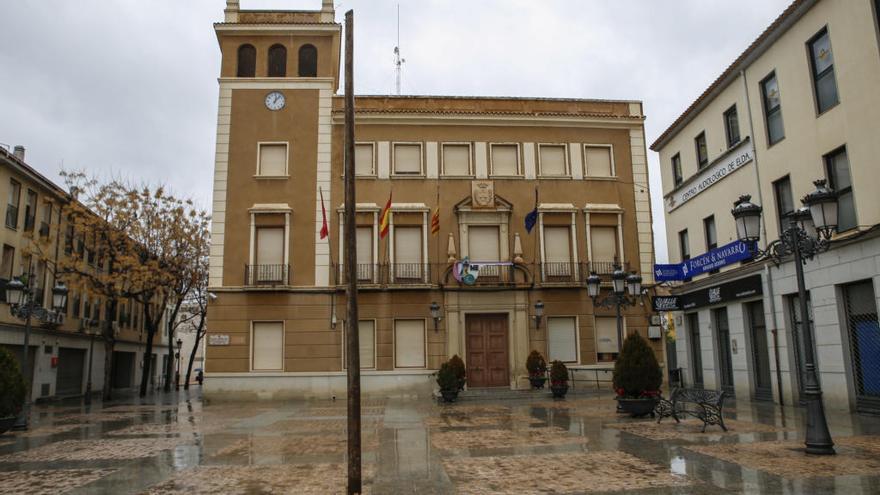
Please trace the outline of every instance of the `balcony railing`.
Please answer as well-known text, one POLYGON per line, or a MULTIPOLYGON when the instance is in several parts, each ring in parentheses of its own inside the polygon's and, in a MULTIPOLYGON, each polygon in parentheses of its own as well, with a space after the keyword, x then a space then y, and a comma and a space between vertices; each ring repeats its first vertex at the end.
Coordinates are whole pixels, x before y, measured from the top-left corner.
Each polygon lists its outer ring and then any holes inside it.
POLYGON ((619 264, 625 272, 629 272, 629 262, 621 263, 614 261, 591 261, 586 264, 588 265, 587 276, 591 271, 601 276, 610 276, 619 264))
POLYGON ((250 286, 264 286, 289 285, 289 265, 285 264, 261 264, 259 265, 245 265, 245 285, 250 286))
POLYGON ((581 270, 577 263, 571 262, 547 262, 540 265, 541 271, 541 281, 551 283, 579 283, 583 280, 581 276, 581 270))

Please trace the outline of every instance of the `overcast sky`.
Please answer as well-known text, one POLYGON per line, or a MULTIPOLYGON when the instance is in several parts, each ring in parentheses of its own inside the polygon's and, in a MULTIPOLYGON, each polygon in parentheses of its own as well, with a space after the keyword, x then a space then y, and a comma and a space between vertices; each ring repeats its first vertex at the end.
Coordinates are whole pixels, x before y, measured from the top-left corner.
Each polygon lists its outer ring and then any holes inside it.
MULTIPOLYGON (((344 10, 356 10, 356 93, 361 94, 390 94, 394 92, 393 48, 396 43, 396 6, 400 4, 400 42, 404 59, 403 94, 563 97, 643 100, 647 117, 646 130, 649 145, 785 7, 791 0, 666 0, 493 0, 337 0, 337 19, 341 22, 344 10)), ((0 3, 0 144, 26 146, 28 163, 56 181, 59 169, 84 169, 96 174, 169 185, 175 193, 210 206, 220 55, 211 23, 222 20, 225 0, 5 0, 0 3)), ((657 155, 649 151, 658 263, 667 260, 657 155)), ((319 9, 321 0, 241 0, 242 8, 319 9)))

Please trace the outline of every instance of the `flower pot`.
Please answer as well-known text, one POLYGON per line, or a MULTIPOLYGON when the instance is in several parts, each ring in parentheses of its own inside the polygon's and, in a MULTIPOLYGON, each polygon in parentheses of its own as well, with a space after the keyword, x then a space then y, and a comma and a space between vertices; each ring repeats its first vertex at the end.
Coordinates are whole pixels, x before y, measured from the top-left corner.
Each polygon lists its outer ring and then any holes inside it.
POLYGON ((532 377, 530 375, 529 379, 532 389, 543 389, 547 378, 542 376, 538 376, 532 377))
POLYGON ((554 385, 552 383, 550 388, 554 398, 564 398, 568 390, 568 385, 564 384, 554 385))
POLYGON ((4 417, 0 418, 0 435, 11 429, 15 423, 17 418, 14 416, 4 417))
POLYGON ((454 389, 450 390, 442 390, 441 388, 440 392, 444 402, 450 402, 448 403, 454 402, 457 398, 459 391, 454 389))
POLYGON ((630 414, 633 418, 642 417, 650 414, 653 416, 653 412, 657 402, 657 399, 652 397, 646 398, 630 398, 618 397, 617 399, 619 407, 625 412, 630 414))

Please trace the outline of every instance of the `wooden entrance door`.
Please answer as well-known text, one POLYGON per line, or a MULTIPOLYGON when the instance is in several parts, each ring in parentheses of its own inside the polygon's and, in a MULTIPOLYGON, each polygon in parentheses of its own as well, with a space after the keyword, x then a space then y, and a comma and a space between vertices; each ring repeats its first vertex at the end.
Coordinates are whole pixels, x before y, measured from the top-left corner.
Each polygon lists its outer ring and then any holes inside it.
POLYGON ((490 314, 486 315, 466 315, 466 347, 467 381, 469 387, 491 387, 510 386, 509 371, 508 330, 506 314, 490 314))

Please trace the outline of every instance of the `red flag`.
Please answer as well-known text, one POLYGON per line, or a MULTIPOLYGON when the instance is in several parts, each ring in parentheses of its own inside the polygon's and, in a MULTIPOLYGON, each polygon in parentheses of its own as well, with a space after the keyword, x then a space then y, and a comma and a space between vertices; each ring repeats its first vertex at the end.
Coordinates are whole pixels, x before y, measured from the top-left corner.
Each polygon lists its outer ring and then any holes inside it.
POLYGON ((390 222, 390 212, 392 204, 392 196, 393 195, 389 194, 389 198, 380 216, 380 238, 384 238, 388 234, 390 222))
POLYGON ((319 188, 320 200, 321 200, 322 222, 322 227, 320 231, 320 239, 326 238, 329 234, 328 222, 327 220, 326 211, 323 198, 323 193, 321 188, 319 188))
POLYGON ((439 207, 437 207, 434 212, 432 216, 431 223, 431 234, 437 234, 440 230, 439 207))

